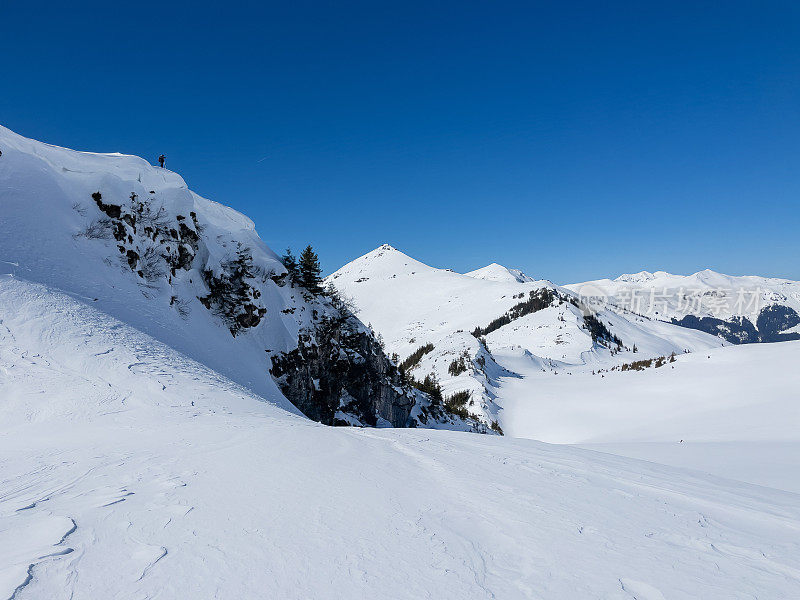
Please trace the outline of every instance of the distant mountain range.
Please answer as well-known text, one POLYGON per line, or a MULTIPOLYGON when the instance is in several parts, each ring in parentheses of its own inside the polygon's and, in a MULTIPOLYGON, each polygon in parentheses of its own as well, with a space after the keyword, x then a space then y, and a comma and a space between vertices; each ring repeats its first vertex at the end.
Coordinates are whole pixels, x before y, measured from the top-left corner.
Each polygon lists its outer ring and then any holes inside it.
POLYGON ((675 275, 661 271, 621 275, 615 279, 603 279, 565 286, 588 300, 600 303, 623 314, 637 314, 708 332, 734 344, 745 343, 786 341, 800 339, 800 282, 782 279, 753 276, 728 276, 707 269, 689 276, 675 275))

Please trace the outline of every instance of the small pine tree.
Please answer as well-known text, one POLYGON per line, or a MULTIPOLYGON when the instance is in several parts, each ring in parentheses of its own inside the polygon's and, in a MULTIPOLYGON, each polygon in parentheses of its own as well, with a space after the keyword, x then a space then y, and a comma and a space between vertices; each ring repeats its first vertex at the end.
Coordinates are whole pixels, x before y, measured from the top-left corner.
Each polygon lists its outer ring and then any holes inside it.
POLYGON ((294 284, 299 281, 299 270, 297 260, 293 254, 291 248, 287 248, 286 253, 281 258, 281 260, 287 270, 289 281, 292 288, 294 284))
POLYGON ((226 265, 231 283, 231 291, 235 300, 242 305, 250 300, 250 288, 246 280, 253 277, 252 251, 238 242, 236 253, 236 258, 230 261, 226 265))
POLYGON ((308 291, 314 294, 318 294, 322 293, 321 282, 321 269, 318 256, 313 250, 312 246, 308 245, 303 251, 299 260, 300 282, 308 291))

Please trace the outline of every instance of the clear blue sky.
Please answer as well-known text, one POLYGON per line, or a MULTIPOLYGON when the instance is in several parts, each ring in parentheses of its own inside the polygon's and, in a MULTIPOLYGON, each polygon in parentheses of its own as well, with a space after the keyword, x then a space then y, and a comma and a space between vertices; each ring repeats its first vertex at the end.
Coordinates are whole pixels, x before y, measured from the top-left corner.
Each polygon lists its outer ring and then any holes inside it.
POLYGON ((800 279, 800 5, 796 2, 600 2, 364 2, 181 2, 0 2, 0 123, 24 135, 77 149, 126 152, 155 159, 161 152, 196 192, 246 212, 274 250, 313 243, 327 272, 386 241, 428 264, 468 271, 494 261, 563 283, 647 269, 689 273, 707 267, 734 274, 754 273, 800 279))

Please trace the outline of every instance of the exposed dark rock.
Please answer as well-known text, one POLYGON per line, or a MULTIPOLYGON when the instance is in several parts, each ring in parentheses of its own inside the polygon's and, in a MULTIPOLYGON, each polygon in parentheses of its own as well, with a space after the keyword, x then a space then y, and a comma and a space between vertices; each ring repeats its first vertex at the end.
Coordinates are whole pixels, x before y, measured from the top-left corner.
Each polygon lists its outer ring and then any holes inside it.
POLYGON ((126 233, 125 227, 120 221, 116 221, 113 226, 113 235, 116 241, 123 242, 125 239, 127 234, 126 233))
MULTIPOLYGON (((183 223, 179 223, 179 229, 171 226, 170 219, 163 208, 152 212, 149 202, 137 201, 137 195, 132 193, 129 205, 116 205, 103 202, 101 192, 94 192, 92 197, 99 209, 110 218, 109 225, 111 234, 118 243, 119 252, 124 254, 131 269, 141 277, 152 280, 154 276, 168 273, 174 277, 178 270, 190 270, 200 244, 200 237, 197 231, 183 223), (140 263, 141 239, 136 240, 138 224, 144 236, 163 247, 150 256, 147 262, 147 269, 136 269, 140 263), (163 244, 170 241, 180 241, 173 246, 163 244), (156 263, 161 261, 166 262, 166 269, 156 263)), ((256 306, 238 320, 242 323, 253 323, 259 314, 256 306)), ((183 216, 177 215, 177 221, 186 220, 183 216)))
POLYGON ((174 267, 177 269, 184 269, 188 270, 191 266, 195 255, 194 251, 191 247, 181 243, 178 247, 178 254, 175 260, 174 267))
POLYGON ((197 233, 186 225, 185 223, 181 222, 179 225, 179 236, 182 241, 185 241, 191 244, 197 244, 199 237, 197 233))
POLYGON ((112 204, 105 204, 102 200, 102 195, 99 191, 92 194, 92 198, 96 203, 99 209, 106 214, 109 218, 119 218, 121 213, 121 206, 112 204))
POLYGON ((139 255, 136 251, 132 250, 127 250, 126 255, 128 263, 131 269, 135 269, 136 265, 140 259, 139 255))
MULTIPOLYGON (((462 404, 450 403, 466 418, 461 418, 437 400, 414 388, 404 378, 395 363, 386 356, 381 341, 356 319, 340 298, 300 288, 299 292, 312 305, 299 307, 299 312, 307 311, 300 319, 311 317, 314 325, 300 333, 296 349, 272 358, 271 373, 289 399, 311 419, 331 425, 353 425, 374 426, 387 423, 400 427, 412 427, 424 424, 444 424, 487 433, 488 426, 473 419, 462 404)), ((189 213, 191 218, 168 214, 163 207, 156 208, 150 201, 139 201, 135 193, 121 206, 104 203, 99 192, 91 197, 109 220, 109 238, 113 235, 124 264, 149 285, 163 279, 170 285, 179 270, 198 270, 208 294, 198 296, 199 301, 226 325, 234 336, 261 323, 267 313, 262 297, 263 286, 286 286, 287 273, 277 274, 254 266, 250 249, 238 243, 235 255, 220 263, 197 264, 196 256, 204 256, 203 228, 194 212, 189 213)), ((170 295, 170 302, 179 312, 186 309, 179 295, 170 295)), ((294 314, 297 307, 284 307, 282 314, 294 314)))
POLYGON ((364 425, 375 426, 379 416, 398 428, 408 426, 414 402, 414 391, 402 381, 399 371, 386 356, 376 339, 368 333, 359 329, 353 320, 325 318, 314 331, 301 333, 295 350, 273 357, 271 373, 287 397, 309 418, 329 425, 342 424, 336 417, 337 411, 354 416, 364 425))
POLYGON ((257 326, 266 313, 266 308, 260 307, 257 302, 261 294, 254 286, 254 269, 250 249, 239 245, 236 257, 222 264, 222 270, 219 274, 205 268, 201 273, 210 294, 199 298, 202 303, 225 321, 234 337, 242 329, 257 326))
POLYGON ((266 313, 266 308, 257 306, 253 304, 246 304, 242 307, 243 311, 235 317, 236 322, 239 328, 251 328, 257 326, 266 313))

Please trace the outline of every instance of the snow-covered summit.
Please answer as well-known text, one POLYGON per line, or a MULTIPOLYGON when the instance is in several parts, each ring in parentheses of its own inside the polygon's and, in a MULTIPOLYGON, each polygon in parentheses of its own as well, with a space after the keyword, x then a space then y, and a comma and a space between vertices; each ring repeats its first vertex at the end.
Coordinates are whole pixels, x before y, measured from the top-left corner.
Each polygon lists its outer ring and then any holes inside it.
POLYGON ((492 281, 509 282, 526 283, 535 281, 535 279, 529 276, 520 270, 505 267, 497 263, 493 263, 476 270, 465 273, 465 275, 478 279, 492 281))
POLYGON ((389 244, 384 244, 339 269, 336 274, 346 273, 357 278, 359 273, 368 273, 374 277, 390 277, 402 275, 414 275, 418 273, 429 272, 435 269, 407 255, 389 244))

